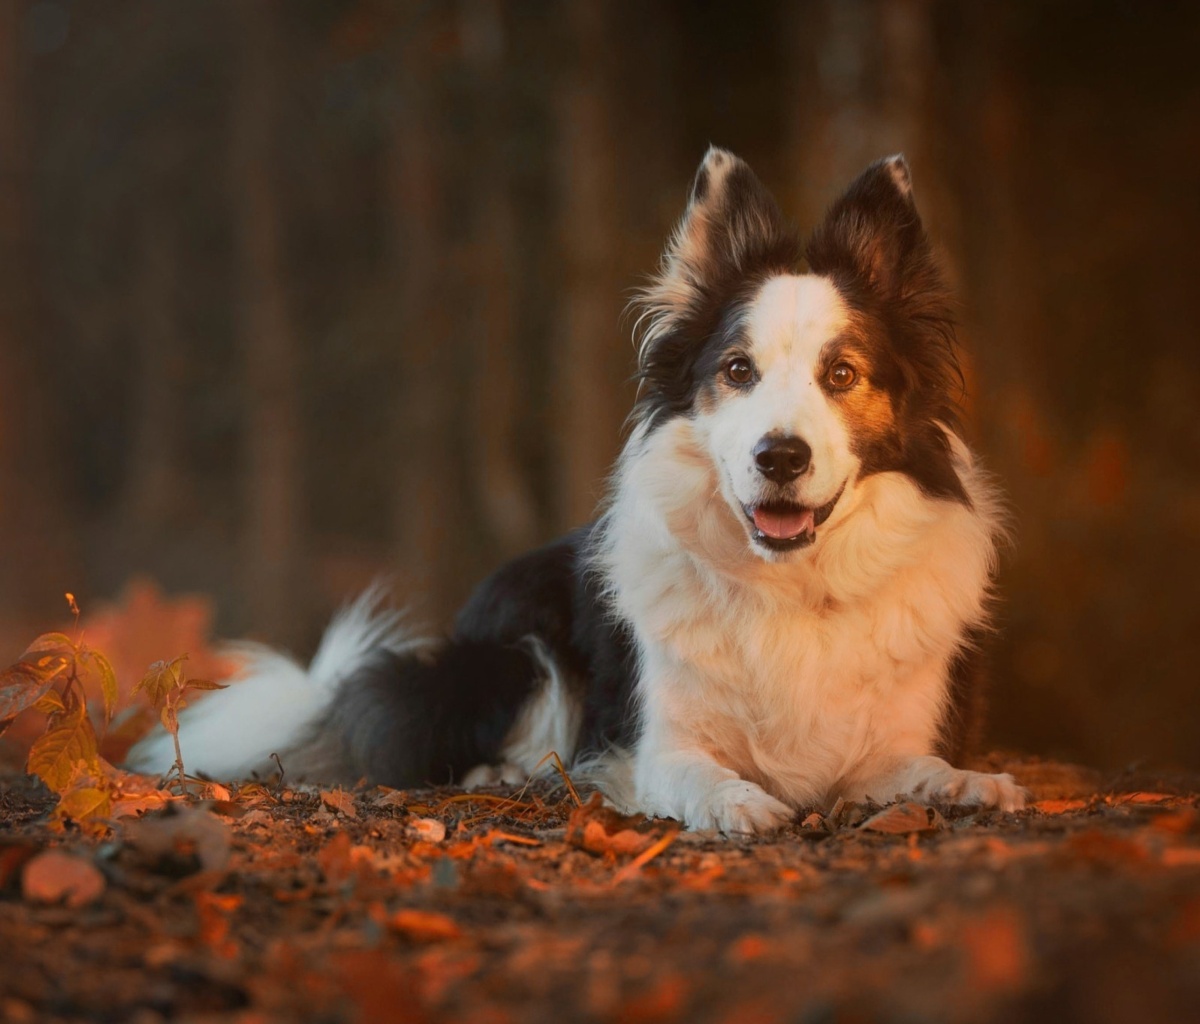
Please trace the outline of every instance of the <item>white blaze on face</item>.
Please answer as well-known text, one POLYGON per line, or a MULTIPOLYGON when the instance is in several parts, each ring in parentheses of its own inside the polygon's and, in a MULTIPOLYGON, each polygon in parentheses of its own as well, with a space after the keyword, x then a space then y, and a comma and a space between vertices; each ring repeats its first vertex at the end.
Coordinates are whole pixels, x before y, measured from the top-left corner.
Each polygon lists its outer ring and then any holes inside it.
POLYGON ((820 380, 822 349, 849 326, 849 312, 840 294, 827 277, 783 275, 766 281, 748 308, 745 320, 746 353, 754 364, 759 379, 753 387, 743 391, 720 386, 716 402, 696 418, 721 476, 722 490, 734 510, 756 504, 764 494, 766 482, 755 466, 753 449, 764 436, 773 434, 798 437, 812 448, 811 469, 797 480, 790 498, 813 509, 829 503, 858 467, 851 449, 849 435, 820 380))

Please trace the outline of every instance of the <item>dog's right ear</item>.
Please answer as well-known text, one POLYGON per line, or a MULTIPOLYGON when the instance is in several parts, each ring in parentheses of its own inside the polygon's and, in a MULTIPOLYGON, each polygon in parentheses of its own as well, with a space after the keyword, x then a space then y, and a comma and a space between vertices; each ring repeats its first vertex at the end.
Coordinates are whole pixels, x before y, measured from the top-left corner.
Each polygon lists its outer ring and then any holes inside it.
POLYGON ((799 239, 785 220, 773 198, 746 163, 723 148, 711 147, 703 158, 692 185, 686 212, 666 248, 658 274, 638 297, 642 330, 639 361, 644 371, 655 344, 684 328, 703 323, 736 294, 746 281, 774 272, 793 272, 800 257, 799 239))

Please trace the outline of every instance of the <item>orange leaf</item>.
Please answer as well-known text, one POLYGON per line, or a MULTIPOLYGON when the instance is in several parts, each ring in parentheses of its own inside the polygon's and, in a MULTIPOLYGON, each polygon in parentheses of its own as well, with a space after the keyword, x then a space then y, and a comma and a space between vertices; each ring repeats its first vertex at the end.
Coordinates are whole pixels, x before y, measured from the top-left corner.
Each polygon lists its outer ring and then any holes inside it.
POLYGON ((1088 800, 1075 799, 1052 799, 1038 802, 1032 805, 1034 809, 1046 814, 1058 814, 1087 808, 1089 804, 1088 800))
POLYGON ((101 819, 109 817, 112 811, 112 798, 108 790, 91 786, 82 786, 69 790, 61 796, 55 812, 79 823, 92 819, 101 819))
POLYGON ((179 686, 179 677, 178 668, 186 658, 186 654, 169 661, 157 661, 151 664, 146 673, 131 691, 131 697, 144 690, 152 706, 158 707, 172 690, 179 686))
POLYGON ((105 726, 110 722, 117 703, 119 693, 117 679, 112 665, 104 655, 93 649, 82 646, 77 657, 77 662, 83 682, 94 680, 98 682, 103 700, 105 726))
POLYGON ((900 802, 884 809, 862 823, 861 829, 892 834, 904 834, 933 831, 943 827, 944 821, 936 809, 909 802, 900 802))
POLYGON ((22 878, 22 891, 25 899, 33 902, 50 903, 64 902, 70 908, 82 907, 102 895, 106 887, 104 876, 90 861, 58 850, 48 850, 31 859, 25 866, 22 878))
POLYGON ((432 843, 440 843, 445 839, 446 829, 445 824, 436 819, 428 818, 420 818, 409 822, 408 827, 421 840, 432 843))
POLYGON ((417 942, 435 942, 457 939, 462 935, 461 930, 455 921, 444 914, 413 909, 403 909, 396 912, 388 921, 389 927, 417 942))
POLYGON ((62 793, 68 788, 81 763, 99 775, 99 764, 95 734, 84 705, 81 701, 61 715, 52 717, 50 728, 32 745, 27 762, 27 771, 40 777, 47 786, 56 792, 62 793))
POLYGON ((56 653, 69 658, 76 646, 68 636, 60 632, 53 632, 39 635, 27 648, 22 656, 23 660, 32 654, 47 652, 56 653))
POLYGON ((324 804, 330 809, 342 813, 345 817, 354 819, 358 817, 353 797, 341 789, 336 789, 331 791, 321 791, 321 797, 324 804))
POLYGON ((202 679, 188 679, 181 688, 205 691, 227 689, 229 684, 219 683, 213 681, 202 679))
POLYGON ((19 662, 0 675, 0 733, 1 735, 16 716, 26 709, 36 706, 53 685, 53 678, 44 678, 23 662, 19 662))

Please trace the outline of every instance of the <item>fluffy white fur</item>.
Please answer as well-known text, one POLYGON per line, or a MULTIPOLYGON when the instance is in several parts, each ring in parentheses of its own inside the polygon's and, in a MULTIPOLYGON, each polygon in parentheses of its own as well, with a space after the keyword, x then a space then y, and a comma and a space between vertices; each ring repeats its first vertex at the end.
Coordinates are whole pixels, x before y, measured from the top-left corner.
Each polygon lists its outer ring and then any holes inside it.
POLYGON ((1024 799, 1011 777, 962 771, 933 755, 947 694, 947 670, 967 629, 984 622, 1002 515, 997 495, 958 437, 950 435, 954 458, 971 504, 927 498, 907 475, 885 472, 862 477, 837 410, 814 382, 817 354, 845 317, 835 289, 821 278, 775 278, 762 289, 749 314, 751 351, 763 379, 749 394, 736 394, 631 438, 618 467, 614 495, 604 520, 600 565, 619 613, 633 625, 642 662, 638 687, 643 729, 633 755, 633 803, 642 811, 684 819, 693 827, 739 832, 764 830, 786 822, 798 806, 827 803, 835 798, 890 800, 899 795, 1017 808, 1024 799), (753 499, 752 440, 773 429, 814 438, 814 470, 801 501, 826 502, 844 479, 847 488, 811 547, 780 555, 754 545, 741 505, 753 499))
MULTIPOLYGON (((224 652, 244 665, 239 679, 226 690, 188 708, 180 720, 179 740, 187 771, 223 779, 245 778, 275 770, 270 756, 298 746, 321 716, 339 683, 360 667, 379 648, 404 653, 429 642, 412 637, 398 611, 384 607, 385 588, 375 585, 334 616, 307 670, 289 655, 259 644, 246 642, 229 646, 224 652)), ((148 773, 166 772, 175 760, 172 737, 160 728, 133 748, 126 761, 131 768, 148 773)))

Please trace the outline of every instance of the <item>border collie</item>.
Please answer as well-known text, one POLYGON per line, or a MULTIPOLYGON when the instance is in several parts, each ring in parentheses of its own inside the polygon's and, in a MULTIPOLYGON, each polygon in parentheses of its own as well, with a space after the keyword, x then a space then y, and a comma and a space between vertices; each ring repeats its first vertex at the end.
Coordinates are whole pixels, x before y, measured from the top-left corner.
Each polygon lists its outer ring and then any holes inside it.
MULTIPOLYGON (((659 272, 639 297, 638 400, 599 520, 504 566, 474 592, 445 640, 417 640, 372 591, 334 618, 308 670, 280 653, 252 647, 246 679, 185 713, 180 742, 190 767, 222 779, 266 771, 276 751, 291 775, 317 782, 370 781, 400 787, 452 781, 467 786, 523 782, 554 750, 565 764, 593 770, 616 803, 703 829, 758 833, 783 825, 801 808, 847 800, 913 799, 1014 810, 1025 797, 1011 776, 957 768, 980 702, 974 648, 985 626, 1004 513, 996 490, 960 437, 955 399, 961 385, 948 299, 914 202, 907 163, 897 155, 868 166, 803 243, 748 165, 725 150, 711 148, 697 171, 684 217, 667 246, 659 272)), ((173 759, 170 738, 161 733, 136 748, 132 763, 145 770, 165 769, 173 759)))

